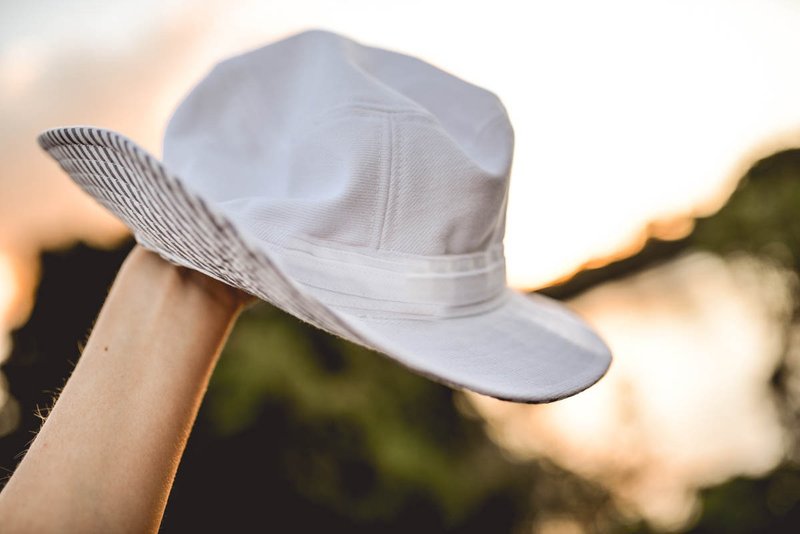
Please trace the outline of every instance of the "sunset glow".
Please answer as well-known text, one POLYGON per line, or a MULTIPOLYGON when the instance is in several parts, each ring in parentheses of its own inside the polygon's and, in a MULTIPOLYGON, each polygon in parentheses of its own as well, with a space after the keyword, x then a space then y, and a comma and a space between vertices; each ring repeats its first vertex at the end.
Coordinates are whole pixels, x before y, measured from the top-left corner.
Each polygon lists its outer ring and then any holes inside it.
MULTIPOLYGON (((745 170, 755 159, 800 142, 800 70, 789 68, 800 51, 800 4, 780 1, 719 0, 643 3, 630 0, 524 3, 501 1, 492 4, 492 18, 480 6, 451 1, 430 3, 419 0, 394 5, 352 0, 341 4, 304 0, 281 6, 249 1, 233 4, 211 3, 199 10, 180 2, 166 2, 164 22, 158 24, 135 17, 109 37, 110 51, 139 71, 150 60, 150 75, 119 81, 137 113, 129 115, 113 101, 92 100, 83 116, 71 113, 65 120, 97 123, 121 130, 159 154, 160 134, 175 104, 216 60, 310 26, 340 31, 364 42, 413 54, 497 93, 507 106, 517 138, 506 238, 509 282, 519 288, 534 288, 565 277, 588 264, 596 265, 635 252, 649 234, 674 239, 689 230, 691 217, 717 209, 745 170), (449 25, 444 39, 440 21, 457 10, 460 24, 449 25), (150 40, 135 39, 148 21, 150 40), (214 23, 224 11, 226 24, 214 23), (481 39, 473 38, 474 28, 480 28, 481 39), (415 27, 413 39, 406 28, 415 27)), ((12 41, 0 51, 0 85, 12 106, 29 110, 66 50, 78 54, 94 45, 75 30, 66 35, 62 24, 49 33, 12 41)), ((87 201, 73 193, 66 198, 81 206, 80 233, 96 234, 99 215, 86 209, 87 201)), ((27 154, 39 156, 31 139, 37 130, 54 124, 30 115, 30 139, 20 145, 27 154)), ((114 6, 95 7, 94 17, 113 18, 114 6)), ((104 95, 118 92, 112 79, 100 80, 104 95)), ((61 183, 65 179, 43 164, 40 170, 61 183)), ((60 84, 63 94, 86 89, 60 84)), ((69 68, 100 68, 90 62, 69 68)))
POLYGON ((616 357, 607 376, 597 385, 575 397, 551 405, 537 406, 514 405, 471 394, 469 398, 487 418, 490 433, 508 450, 523 458, 542 454, 611 488, 623 504, 631 505, 665 528, 679 528, 694 510, 696 489, 741 473, 757 475, 771 469, 781 459, 784 434, 768 390, 769 378, 780 358, 785 333, 783 326, 791 314, 791 278, 783 271, 744 257, 729 263, 708 254, 695 254, 624 280, 603 285, 569 303, 591 321, 605 337, 616 357))
MULTIPOLYGON (((68 4, 18 2, 16 17, 0 17, 0 147, 6 165, 0 187, 0 238, 24 236, 33 250, 83 240, 106 245, 124 233, 123 226, 81 192, 35 145, 35 135, 45 128, 66 124, 93 124, 121 131, 158 155, 164 126, 177 103, 217 60, 312 26, 340 32, 362 42, 414 55, 498 94, 508 110, 516 137, 505 245, 510 285, 531 290, 638 252, 648 238, 677 239, 690 234, 697 216, 711 214, 722 205, 752 163, 779 150, 800 146, 800 3, 777 0, 568 1, 556 2, 373 1, 207 2, 128 0, 119 2, 79 2, 92 16, 77 16, 68 4)), ((696 489, 741 473, 758 474, 776 465, 783 451, 783 434, 765 385, 779 355, 780 327, 773 319, 789 314, 787 274, 752 258, 726 259, 704 254, 685 257, 627 279, 598 287, 569 303, 607 339, 616 357, 609 373, 597 386, 571 399, 548 406, 521 406, 469 394, 493 438, 514 456, 544 456, 607 487, 622 504, 666 527, 678 527, 694 512, 696 489)), ((19 280, 8 256, 0 253, 0 332, 13 311, 8 307, 33 288, 34 278, 19 280)), ((0 363, 8 350, 0 334, 0 363)))
MULTIPOLYGON (((4 254, 0 251, 0 333, 9 327, 9 321, 11 317, 12 307, 17 297, 17 277, 12 265, 11 260, 4 254)), ((0 335, 0 363, 4 360, 5 354, 4 336, 0 335)))

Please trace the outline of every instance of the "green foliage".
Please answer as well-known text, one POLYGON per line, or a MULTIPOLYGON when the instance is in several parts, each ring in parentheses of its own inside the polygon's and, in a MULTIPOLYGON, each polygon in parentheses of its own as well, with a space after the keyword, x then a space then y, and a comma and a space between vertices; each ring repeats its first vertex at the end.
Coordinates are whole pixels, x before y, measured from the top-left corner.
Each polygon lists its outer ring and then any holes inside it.
POLYGON ((797 211, 800 206, 800 149, 780 153, 761 161, 748 172, 724 207, 711 217, 699 221, 690 241, 696 247, 719 253, 743 252, 772 259, 789 268, 800 271, 800 218, 797 211))
POLYGON ((697 533, 710 532, 731 533, 774 532, 797 532, 797 526, 800 519, 800 472, 796 465, 784 464, 764 477, 758 478, 737 478, 724 484, 704 490, 702 496, 704 505, 702 516, 692 530, 697 533))
MULTIPOLYGON (((218 366, 180 466, 162 524, 162 532, 316 531, 357 533, 386 532, 527 532, 547 518, 571 518, 590 532, 627 532, 606 491, 596 485, 544 461, 513 462, 485 434, 482 421, 470 412, 462 394, 418 376, 386 358, 318 331, 263 303, 246 311, 239 320, 218 366)), ((40 423, 34 414, 37 406, 46 406, 69 374, 116 273, 131 245, 130 241, 115 251, 99 251, 85 246, 43 255, 42 276, 33 313, 25 326, 13 334, 13 353, 3 368, 22 415, 18 429, 0 439, 0 468, 9 474, 40 423)))
MULTIPOLYGON (((695 231, 688 241, 691 246, 724 255, 746 253, 775 263, 793 272, 796 280, 800 272, 800 168, 800 150, 791 150, 776 154, 759 162, 748 172, 724 207, 711 217, 698 221, 695 231)), ((702 511, 692 532, 748 533, 753 532, 797 532, 800 528, 800 471, 796 465, 788 462, 759 478, 738 478, 706 489, 701 493, 702 511)), ((800 445, 796 392, 787 386, 788 377, 797 372, 797 363, 792 356, 791 346, 775 371, 771 384, 777 405, 782 411, 792 443, 787 443, 790 452, 800 445)), ((798 317, 798 295, 795 295, 795 316, 787 328, 796 328, 798 317)))
POLYGON ((479 422, 466 418, 454 407, 453 391, 412 373, 378 354, 325 334, 265 305, 259 305, 242 315, 214 376, 207 400, 207 415, 222 436, 240 432, 256 423, 262 404, 279 401, 291 405, 293 416, 303 423, 307 432, 321 432, 321 439, 304 452, 290 451, 288 457, 297 486, 315 500, 367 520, 396 513, 410 493, 422 492, 441 506, 446 522, 459 522, 485 498, 509 485, 521 487, 522 480, 514 467, 484 435, 479 422), (366 459, 369 467, 357 466, 366 459))

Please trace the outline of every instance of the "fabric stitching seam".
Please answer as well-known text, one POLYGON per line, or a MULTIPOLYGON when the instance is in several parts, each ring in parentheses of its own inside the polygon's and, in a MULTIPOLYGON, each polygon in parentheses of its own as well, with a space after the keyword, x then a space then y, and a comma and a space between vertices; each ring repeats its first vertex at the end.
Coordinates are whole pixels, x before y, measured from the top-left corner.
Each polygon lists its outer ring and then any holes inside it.
POLYGON ((393 186, 395 167, 395 131, 393 116, 387 113, 386 118, 387 122, 389 155, 388 156, 388 163, 387 182, 385 196, 385 200, 383 208, 383 216, 381 220, 378 236, 377 248, 380 249, 384 246, 387 222, 391 201, 391 197, 393 190, 393 186))

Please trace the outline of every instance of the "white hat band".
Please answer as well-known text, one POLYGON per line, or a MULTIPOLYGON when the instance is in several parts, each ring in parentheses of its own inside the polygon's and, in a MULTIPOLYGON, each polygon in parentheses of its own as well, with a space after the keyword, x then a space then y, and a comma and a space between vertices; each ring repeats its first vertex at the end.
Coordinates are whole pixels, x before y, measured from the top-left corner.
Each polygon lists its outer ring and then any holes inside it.
POLYGON ((343 306, 360 315, 375 317, 451 317, 481 313, 499 304, 506 287, 505 266, 502 244, 474 254, 440 257, 400 256, 382 257, 346 250, 331 248, 294 239, 290 245, 279 247, 281 260, 295 279, 304 285, 314 289, 320 299, 331 305, 343 306))

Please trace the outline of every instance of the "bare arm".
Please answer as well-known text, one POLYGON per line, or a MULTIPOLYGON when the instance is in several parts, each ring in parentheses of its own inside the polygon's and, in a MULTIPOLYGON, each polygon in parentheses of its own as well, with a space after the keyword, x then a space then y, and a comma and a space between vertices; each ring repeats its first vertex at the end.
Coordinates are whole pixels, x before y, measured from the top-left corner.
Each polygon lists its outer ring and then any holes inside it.
POLYGON ((50 415, 24 458, 0 496, 0 522, 3 532, 155 532, 158 528, 181 456, 217 358, 243 303, 243 295, 204 275, 174 266, 137 246, 126 260, 110 292, 81 357, 50 415))

